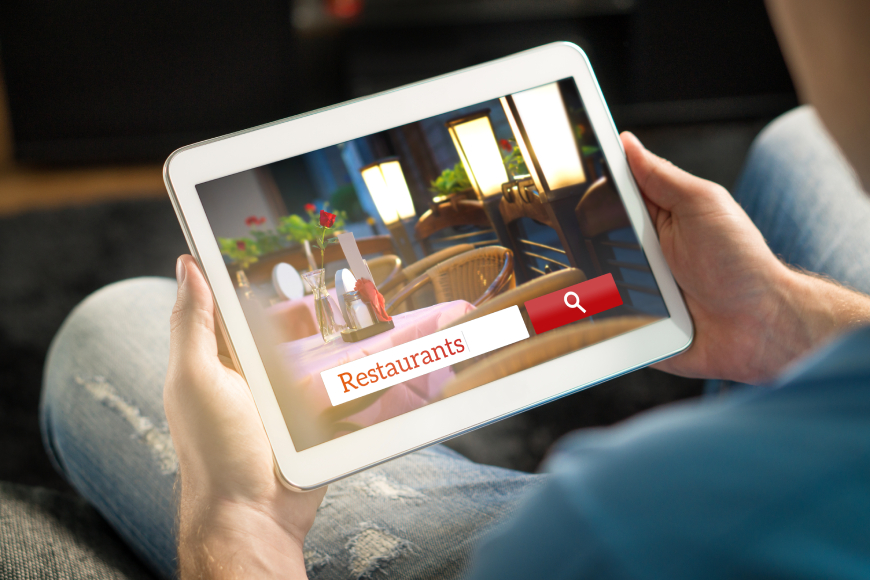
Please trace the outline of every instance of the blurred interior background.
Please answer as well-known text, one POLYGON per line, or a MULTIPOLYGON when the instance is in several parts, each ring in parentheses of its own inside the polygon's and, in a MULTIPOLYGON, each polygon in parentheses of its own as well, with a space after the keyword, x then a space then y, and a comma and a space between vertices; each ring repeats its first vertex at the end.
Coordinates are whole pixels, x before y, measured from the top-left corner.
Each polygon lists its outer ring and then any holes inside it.
MULTIPOLYGON (((732 188, 753 137, 773 118, 798 102, 761 0, 731 0, 712 3, 676 0, 255 0, 246 3, 155 0, 145 4, 84 0, 67 4, 6 0, 0 7, 0 427, 0 480, 65 488, 42 454, 36 418, 42 367, 49 342, 68 312, 89 293, 115 280, 142 275, 172 276, 175 258, 187 249, 162 183, 161 166, 169 153, 181 146, 473 65, 553 41, 573 41, 587 52, 619 130, 633 130, 651 149, 685 169, 732 188)), ((571 429, 612 423, 652 406, 701 394, 701 383, 643 370, 460 438, 450 444, 475 459, 533 471, 553 439, 571 429)))

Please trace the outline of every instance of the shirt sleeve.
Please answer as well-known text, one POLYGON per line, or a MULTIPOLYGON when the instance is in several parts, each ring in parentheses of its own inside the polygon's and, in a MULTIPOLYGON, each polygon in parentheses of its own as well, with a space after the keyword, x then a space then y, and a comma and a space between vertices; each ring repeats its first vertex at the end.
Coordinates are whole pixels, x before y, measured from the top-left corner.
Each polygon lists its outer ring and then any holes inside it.
POLYGON ((864 578, 870 568, 870 540, 866 522, 870 521, 870 362, 870 331, 867 327, 811 356, 776 387, 754 389, 709 401, 681 403, 648 412, 613 428, 581 431, 560 442, 547 463, 548 481, 480 546, 469 576, 474 579, 555 579, 666 578, 670 580, 752 578, 864 578))

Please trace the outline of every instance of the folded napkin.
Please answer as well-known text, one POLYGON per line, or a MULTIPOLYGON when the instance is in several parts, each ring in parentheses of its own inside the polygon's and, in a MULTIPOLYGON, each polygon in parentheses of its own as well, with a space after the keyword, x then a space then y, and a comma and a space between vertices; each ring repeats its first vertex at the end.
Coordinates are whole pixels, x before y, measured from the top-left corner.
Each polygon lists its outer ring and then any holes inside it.
POLYGON ((362 300, 372 306, 378 319, 383 322, 391 321, 392 317, 387 314, 385 307, 385 300, 383 296, 377 289, 372 281, 365 278, 361 278, 356 281, 355 289, 360 295, 362 300))

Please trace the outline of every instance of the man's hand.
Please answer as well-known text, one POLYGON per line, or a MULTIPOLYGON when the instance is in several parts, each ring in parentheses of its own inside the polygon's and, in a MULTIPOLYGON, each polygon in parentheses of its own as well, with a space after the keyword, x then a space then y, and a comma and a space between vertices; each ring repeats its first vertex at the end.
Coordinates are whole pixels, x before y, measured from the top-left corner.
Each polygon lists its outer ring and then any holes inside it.
POLYGON ((169 370, 164 390, 164 405, 180 468, 179 561, 181 578, 214 578, 259 577, 306 578, 301 546, 326 489, 308 493, 292 492, 281 485, 274 472, 272 452, 247 384, 241 376, 220 362, 212 295, 194 259, 188 255, 180 257, 177 264, 178 298, 172 314, 169 370))
POLYGON ((692 176, 646 150, 633 134, 623 132, 622 139, 631 169, 643 195, 659 236, 662 251, 684 296, 695 325, 694 342, 686 352, 655 366, 661 370, 689 377, 722 378, 757 384, 774 377, 789 363, 830 336, 849 327, 870 322, 870 298, 821 279, 791 270, 773 255, 757 228, 724 188, 714 183, 692 176))

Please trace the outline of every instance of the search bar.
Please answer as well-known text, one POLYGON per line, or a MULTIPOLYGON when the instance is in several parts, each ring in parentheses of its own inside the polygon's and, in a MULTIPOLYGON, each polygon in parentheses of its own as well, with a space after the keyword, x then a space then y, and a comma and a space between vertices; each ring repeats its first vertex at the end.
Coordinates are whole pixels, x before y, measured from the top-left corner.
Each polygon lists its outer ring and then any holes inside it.
POLYGON ((577 284, 524 302, 529 318, 537 334, 542 333, 622 305, 623 302, 611 273, 577 284))

